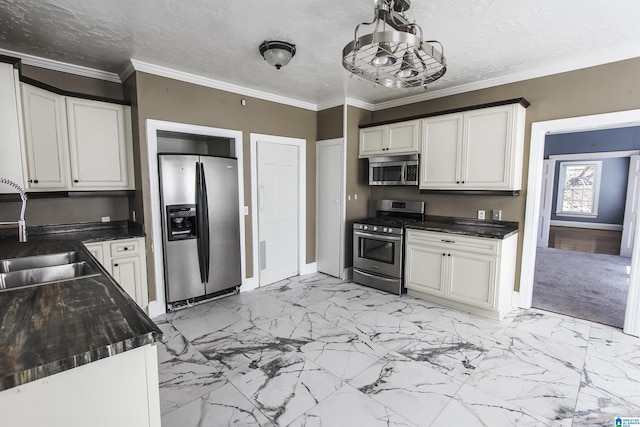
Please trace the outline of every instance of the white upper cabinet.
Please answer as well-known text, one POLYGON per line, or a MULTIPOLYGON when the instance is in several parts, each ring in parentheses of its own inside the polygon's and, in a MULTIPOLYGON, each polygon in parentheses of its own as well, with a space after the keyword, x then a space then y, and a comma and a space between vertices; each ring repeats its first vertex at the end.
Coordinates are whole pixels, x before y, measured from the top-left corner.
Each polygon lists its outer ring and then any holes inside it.
POLYGON ((120 105, 74 98, 66 98, 67 117, 68 121, 72 187, 79 189, 86 188, 128 188, 130 179, 129 163, 127 128, 127 123, 131 121, 124 107, 120 105))
POLYGON ((420 120, 408 121, 366 128, 360 130, 360 147, 359 158, 378 156, 393 155, 418 154, 420 147, 420 120))
POLYGON ((27 170, 27 186, 30 191, 74 190, 78 191, 95 190, 120 190, 133 189, 133 167, 130 118, 130 107, 116 104, 62 96, 39 88, 23 84, 22 88, 27 170))
MULTIPOLYGON (((8 179, 16 183, 24 188, 23 166, 22 159, 22 144, 20 128, 20 97, 18 92, 18 75, 12 64, 4 63, 0 63, 0 145, 1 149, 0 162, 0 177, 8 179)), ((11 193, 15 195, 16 191, 10 187, 5 185, 0 185, 0 193, 11 193)))
POLYGON ((521 189, 524 138, 525 108, 519 104, 510 104, 501 106, 473 110, 465 112, 432 117, 422 120, 422 139, 420 189, 451 190, 501 190, 516 191, 521 189))
POLYGON ((66 189, 68 185, 68 158, 66 118, 64 97, 39 88, 22 84, 22 102, 24 114, 24 127, 26 151, 27 169, 26 173, 27 187, 30 191, 66 189))

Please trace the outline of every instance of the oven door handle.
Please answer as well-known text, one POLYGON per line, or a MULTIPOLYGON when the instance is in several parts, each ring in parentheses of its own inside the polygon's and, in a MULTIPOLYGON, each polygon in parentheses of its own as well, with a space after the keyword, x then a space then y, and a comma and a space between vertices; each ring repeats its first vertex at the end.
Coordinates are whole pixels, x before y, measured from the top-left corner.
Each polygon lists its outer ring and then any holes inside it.
POLYGON ((392 241, 401 241, 402 237, 403 236, 390 236, 378 234, 368 233, 366 232, 354 231, 354 236, 364 237, 381 240, 392 241))
POLYGON ((357 272, 362 275, 365 276, 373 278, 377 280, 393 282, 394 283, 398 281, 398 278, 394 279, 382 277, 381 276, 365 272, 358 268, 357 272))

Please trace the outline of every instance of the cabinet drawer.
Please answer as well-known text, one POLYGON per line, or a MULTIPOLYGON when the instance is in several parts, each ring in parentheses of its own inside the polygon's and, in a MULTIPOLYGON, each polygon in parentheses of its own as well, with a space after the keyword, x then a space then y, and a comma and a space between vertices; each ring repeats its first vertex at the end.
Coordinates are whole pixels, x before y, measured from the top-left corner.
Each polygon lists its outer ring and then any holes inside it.
POLYGON ((139 240, 121 240, 119 241, 115 241, 110 243, 110 249, 111 257, 113 258, 125 256, 135 255, 139 254, 140 246, 139 240))
POLYGON ((464 250, 476 253, 491 254, 498 254, 499 241, 494 239, 466 236, 462 236, 458 234, 454 234, 437 232, 431 232, 409 229, 407 232, 407 243, 434 246, 450 249, 464 250))

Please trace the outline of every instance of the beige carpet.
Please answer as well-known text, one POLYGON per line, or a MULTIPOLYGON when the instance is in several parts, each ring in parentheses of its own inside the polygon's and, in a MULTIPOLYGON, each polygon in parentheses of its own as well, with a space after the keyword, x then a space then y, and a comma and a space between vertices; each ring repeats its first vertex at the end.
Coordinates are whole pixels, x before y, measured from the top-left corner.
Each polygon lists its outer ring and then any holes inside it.
POLYGON ((547 248, 538 248, 537 252, 533 296, 533 307, 620 328, 623 327, 628 289, 630 258, 613 255, 596 254, 547 248))

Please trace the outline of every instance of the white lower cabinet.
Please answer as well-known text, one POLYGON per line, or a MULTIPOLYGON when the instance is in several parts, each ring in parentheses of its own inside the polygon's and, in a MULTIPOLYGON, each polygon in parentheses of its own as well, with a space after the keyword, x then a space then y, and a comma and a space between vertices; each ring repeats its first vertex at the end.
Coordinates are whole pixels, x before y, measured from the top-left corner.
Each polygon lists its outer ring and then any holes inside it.
POLYGON ((517 233, 504 239, 484 238, 408 229, 405 252, 405 286, 409 295, 414 296, 495 318, 502 318, 511 308, 511 299, 514 286, 517 242, 517 233))
POLYGON ((146 259, 144 238, 132 238, 119 240, 100 242, 85 243, 85 246, 89 251, 113 277, 118 284, 125 290, 138 305, 147 311, 148 305, 148 289, 146 269, 146 259))
POLYGON ((161 417, 159 390, 157 345, 151 344, 140 347, 15 387, 0 392, 0 426, 46 426, 50 427, 119 426, 161 427, 161 417))

